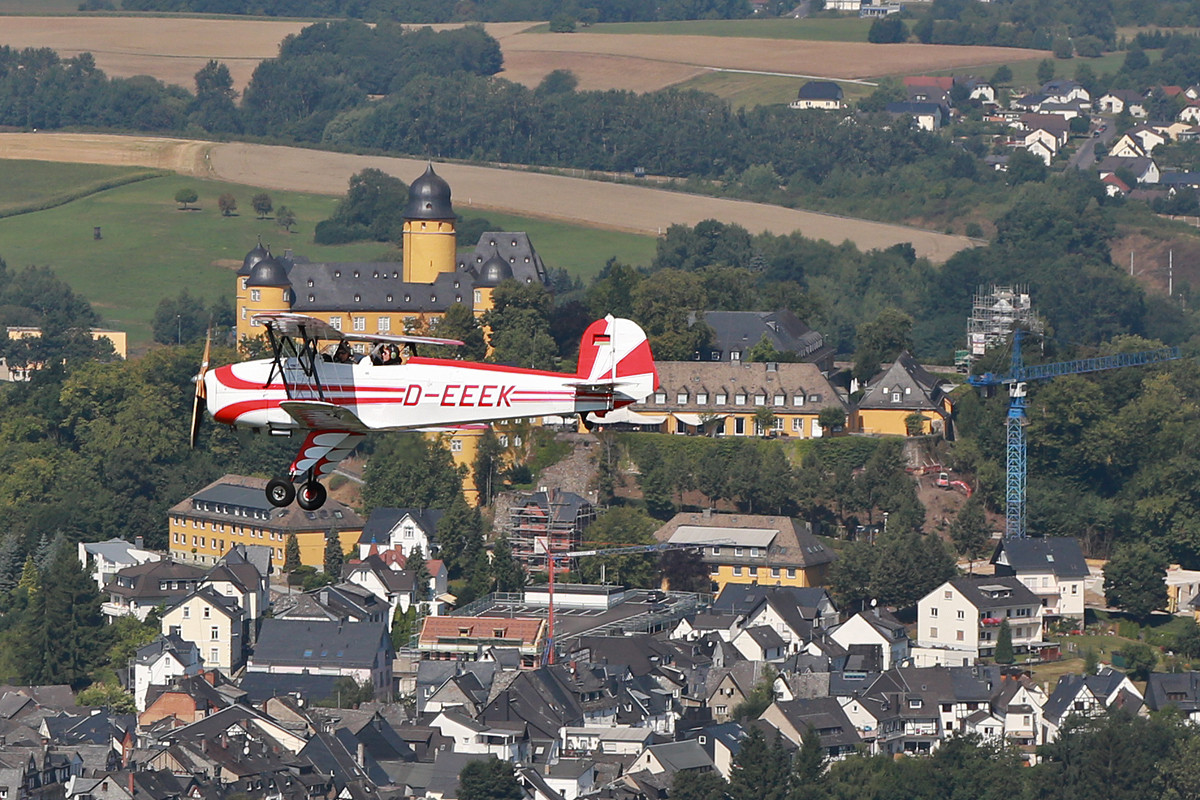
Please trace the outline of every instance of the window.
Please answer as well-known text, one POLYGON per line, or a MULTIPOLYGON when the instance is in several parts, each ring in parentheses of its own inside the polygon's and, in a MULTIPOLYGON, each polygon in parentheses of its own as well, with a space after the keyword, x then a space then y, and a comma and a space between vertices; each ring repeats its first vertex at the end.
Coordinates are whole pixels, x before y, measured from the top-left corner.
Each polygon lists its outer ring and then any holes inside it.
POLYGON ((727 402, 727 394, 722 392, 716 394, 715 404, 720 405, 725 405, 727 402))
POLYGON ((963 630, 956 630, 956 641, 964 641, 965 636, 963 630))
POLYGON ((761 406, 765 405, 766 399, 766 395, 762 393, 757 393, 754 397, 754 404, 757 406, 761 406))
POLYGON ((742 576, 743 572, 743 568, 740 566, 734 566, 733 569, 733 574, 736 578, 742 576))
POLYGON ((390 332, 390 317, 382 316, 378 320, 378 331, 382 333, 390 332))
POLYGON ((734 420, 734 431, 735 435, 745 435, 745 419, 741 417, 736 417, 734 420))
POLYGON ((205 619, 211 619, 211 607, 205 606, 203 608, 202 617, 205 619))
POLYGON ((957 611, 957 619, 961 620, 965 619, 965 612, 961 609, 957 611))
POLYGON ((780 568, 771 568, 771 578, 781 578, 781 572, 780 568))
POLYGON ((931 607, 930 610, 930 616, 933 617, 937 617, 938 615, 938 608, 936 607, 931 607))
POLYGON ((340 315, 335 315, 330 317, 329 322, 330 326, 336 330, 342 330, 342 319, 340 315))
POLYGON ((799 435, 804 435, 805 419, 801 417, 792 418, 792 431, 801 434, 799 435))
POLYGON ((353 319, 353 330, 357 332, 364 331, 366 330, 366 318, 361 316, 355 316, 353 319))
POLYGON ((220 658, 219 649, 217 648, 210 648, 210 664, 215 664, 219 662, 220 658))
POLYGON ((676 403, 680 405, 685 405, 688 401, 688 393, 685 391, 677 392, 676 403))
POLYGON ((892 402, 897 403, 901 402, 902 396, 900 393, 892 393, 892 402))
POLYGON ((666 396, 665 392, 656 392, 654 399, 655 404, 666 404, 666 396))
POLYGON ((217 626, 212 626, 210 629, 210 640, 216 641, 220 639, 220 628, 217 626))
POLYGON ((944 593, 944 599, 948 599, 946 600, 952 599, 952 590, 945 590, 944 593))
POLYGON ((710 575, 715 576, 719 575, 720 569, 718 565, 713 565, 710 569, 710 575))
POLYGON ((804 395, 795 395, 793 398, 793 405, 798 406, 803 406, 805 401, 804 395))
POLYGON ((708 404, 708 392, 697 392, 696 403, 700 405, 704 405, 708 404))
POLYGON ((462 451, 462 441, 458 439, 452 439, 450 443, 450 449, 452 453, 457 453, 462 451))
POLYGON ((747 396, 744 392, 740 392, 735 394, 735 398, 734 403, 737 405, 745 405, 747 396))
POLYGON ((720 715, 725 715, 729 708, 725 705, 716 705, 716 713, 720 715))
POLYGON ((775 394, 773 400, 773 404, 776 406, 785 406, 785 395, 781 393, 779 394, 775 394))
POLYGON ((721 547, 717 546, 713 546, 711 550, 712 555, 720 555, 721 551, 721 547))
POLYGON ((928 630, 930 630, 930 638, 936 639, 938 636, 938 630, 936 627, 932 627, 928 630))
POLYGON ((474 290, 474 303, 479 305, 482 301, 482 292, 479 290, 474 290))
POLYGON ((735 550, 735 555, 739 557, 743 556, 744 554, 744 548, 742 547, 736 547, 735 550))
POLYGON ((182 609, 182 616, 185 620, 190 618, 190 607, 184 606, 182 609))
POLYGON ((261 290, 257 289, 250 289, 250 296, 251 302, 261 302, 261 290))

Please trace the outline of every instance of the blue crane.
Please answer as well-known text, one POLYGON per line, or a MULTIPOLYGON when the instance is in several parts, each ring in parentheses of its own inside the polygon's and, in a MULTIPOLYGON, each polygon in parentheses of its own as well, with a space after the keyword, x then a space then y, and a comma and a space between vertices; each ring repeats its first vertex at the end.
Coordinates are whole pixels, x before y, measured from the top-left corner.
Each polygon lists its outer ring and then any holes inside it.
POLYGON ((992 373, 969 377, 970 384, 976 387, 992 387, 1003 385, 1009 386, 1010 400, 1006 424, 1006 515, 1005 538, 1024 538, 1026 534, 1027 443, 1024 428, 1027 423, 1026 408, 1026 385, 1028 381, 1045 380, 1059 376, 1095 372, 1121 367, 1144 365, 1182 358, 1178 347, 1173 347, 1031 366, 1024 366, 1021 354, 1022 330, 1016 329, 1013 336, 1011 369, 1009 375, 999 376, 992 373))

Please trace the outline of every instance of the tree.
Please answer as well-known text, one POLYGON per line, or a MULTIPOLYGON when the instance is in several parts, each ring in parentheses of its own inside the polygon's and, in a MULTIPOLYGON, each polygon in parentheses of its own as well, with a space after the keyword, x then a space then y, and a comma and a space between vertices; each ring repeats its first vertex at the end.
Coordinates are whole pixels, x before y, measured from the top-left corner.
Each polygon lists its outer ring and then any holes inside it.
POLYGON ((994 653, 994 658, 997 664, 1007 665, 1014 663, 1015 657, 1013 648, 1012 633, 1011 627, 1006 619, 1002 619, 998 629, 996 646, 994 653))
POLYGON ((846 414, 845 410, 838 406, 827 406, 818 413, 817 422, 823 432, 832 433, 844 427, 846 420, 846 414))
POLYGON ((285 546, 285 558, 283 568, 284 573, 291 573, 297 569, 302 565, 302 561, 300 547, 295 533, 289 533, 285 546))
POLYGON ((494 592, 514 592, 519 591, 525 586, 526 578, 524 571, 513 555, 510 543, 505 533, 496 539, 493 548, 493 555, 490 565, 490 569, 494 592))
POLYGON ((1136 680, 1147 681, 1158 661, 1158 655, 1156 650, 1144 642, 1131 642, 1122 646, 1122 654, 1125 659, 1127 673, 1136 680))
POLYGON ((991 534, 987 521, 982 502, 977 493, 966 501, 951 524, 949 534, 956 551, 960 556, 964 556, 973 561, 985 554, 991 539, 991 534))
POLYGON ((393 649, 397 651, 406 646, 415 632, 416 614, 416 606, 410 605, 407 611, 402 611, 399 603, 394 613, 390 635, 393 649))
POLYGON ((1071 39, 1065 36, 1055 37, 1052 46, 1052 52, 1056 58, 1061 60, 1073 58, 1074 53, 1074 46, 1071 39))
POLYGON ((1035 182, 1044 182, 1048 174, 1048 169, 1041 157, 1024 149, 1016 149, 1010 156, 1006 175, 1009 186, 1019 186, 1026 183, 1035 182))
POLYGON ((1096 674, 1099 664, 1099 655, 1096 649, 1092 647, 1087 647, 1084 652, 1084 659, 1083 674, 1088 675, 1092 675, 1096 674))
POLYGON ((175 194, 174 199, 176 203, 180 204, 182 210, 189 210, 190 204, 195 203, 198 199, 198 194, 194 188, 189 187, 185 187, 178 190, 175 194))
MULTIPOLYGON (((653 533, 660 525, 643 510, 630 507, 613 506, 599 515, 584 531, 583 541, 586 546, 636 546, 654 543, 653 533)), ((657 558, 653 553, 634 553, 596 556, 580 560, 579 571, 583 583, 600 583, 602 568, 605 574, 604 581, 611 583, 617 583, 636 588, 656 588, 661 582, 656 568, 657 558)))
POLYGON ((380 440, 365 470, 365 483, 362 494, 364 504, 368 507, 387 506, 385 507, 447 509, 462 490, 462 482, 449 450, 440 439, 427 439, 420 434, 397 434, 380 440))
POLYGON ((474 760, 466 764, 459 773, 458 800, 522 800, 524 793, 516 778, 513 766, 510 762, 491 757, 486 759, 474 760))
POLYGON ((872 24, 868 33, 868 42, 873 43, 901 43, 906 41, 908 37, 908 30, 899 14, 895 14, 876 19, 872 24))
POLYGON ((535 94, 542 97, 561 94, 568 94, 574 91, 578 85, 578 77, 569 69, 556 69, 546 75, 535 90, 535 94))
POLYGON ((693 549, 685 550, 670 550, 663 552, 659 560, 659 572, 669 589, 673 591, 705 593, 710 591, 712 584, 709 575, 709 568, 700 553, 693 549))
POLYGON ((853 374, 860 382, 868 380, 878 372, 882 362, 893 360, 901 351, 913 349, 912 331, 914 322, 912 317, 896 308, 889 307, 880 312, 874 320, 859 325, 856 334, 856 347, 853 374))
MULTIPOLYGON (((733 718, 739 721, 746 722, 757 719, 774 701, 774 682, 777 674, 772 666, 767 664, 759 680, 741 703, 734 707, 732 714, 733 718)), ((733 780, 731 775, 731 786, 733 780)))
POLYGON ((450 579, 455 580, 463 576, 476 567, 479 556, 483 553, 483 521, 478 507, 470 507, 462 495, 458 493, 449 508, 437 522, 436 539, 439 546, 439 556, 446 565, 450 579))
POLYGON ((76 705, 83 706, 102 707, 117 713, 128 714, 137 713, 135 698, 128 692, 115 685, 109 685, 102 682, 93 684, 79 693, 76 698, 76 705))
POLYGON ((262 193, 256 193, 251 200, 252 206, 258 218, 263 219, 270 215, 273 210, 273 202, 271 196, 264 192, 262 193))
POLYGON ((910 436, 918 436, 923 434, 927 417, 920 412, 914 412, 907 415, 904 419, 906 434, 910 436))
POLYGON ((218 199, 218 206, 222 216, 233 216, 237 209, 237 202, 236 197, 231 193, 227 192, 221 194, 218 199))
MULTIPOLYGON (((752 726, 748 736, 742 739, 740 750, 734 758, 729 781, 728 794, 731 800, 782 800, 786 797, 790 775, 790 759, 777 732, 770 742, 761 727, 752 726)), ((767 670, 772 682, 775 676, 769 666, 767 670)), ((750 717, 742 716, 738 719, 755 719, 758 715, 750 717)), ((769 698, 763 709, 771 703, 769 698)))
POLYGON ((990 83, 995 87, 1008 84, 1013 78, 1011 68, 1007 65, 1001 65, 996 69, 991 78, 990 83))
POLYGON ((1182 627, 1176 635, 1175 649, 1181 654, 1188 658, 1195 658, 1200 657, 1200 626, 1193 617, 1185 617, 1182 627))
POLYGON ((504 449, 494 431, 489 427, 479 439, 472 472, 474 484, 479 495, 479 505, 488 505, 503 488, 501 475, 504 463, 504 449))
POLYGON ((186 287, 175 298, 164 297, 156 307, 152 323, 153 339, 160 344, 184 344, 203 340, 215 309, 206 309, 201 299, 192 295, 186 287))
POLYGON ((770 407, 763 406, 756 409, 754 416, 756 431, 759 435, 767 436, 771 435, 774 431, 776 416, 770 407))
POLYGON ((1104 568, 1104 591, 1107 605, 1118 607, 1136 618, 1145 619, 1151 612, 1167 607, 1167 597, 1165 580, 1167 559, 1157 548, 1146 542, 1135 542, 1118 547, 1104 568))
POLYGON ((724 800, 727 788, 727 783, 717 771, 704 772, 693 770, 679 770, 674 773, 669 793, 670 800, 724 800))
POLYGON ((233 80, 227 66, 212 59, 195 74, 196 90, 195 97, 188 109, 188 120, 209 132, 223 132, 236 133, 241 131, 240 116, 235 104, 237 93, 233 88, 233 80))
POLYGON ((430 586, 431 577, 428 568, 425 555, 421 547, 417 544, 410 552, 406 561, 406 568, 411 573, 413 580, 414 601, 417 603, 417 616, 423 616, 431 593, 430 586))
POLYGON ((288 206, 280 206, 276 214, 276 223, 290 233, 292 228, 296 223, 296 218, 294 213, 288 206))
POLYGON ((84 570, 72 547, 59 547, 46 572, 41 589, 34 594, 22 625, 23 632, 20 638, 22 654, 21 663, 23 681, 38 684, 70 684, 77 687, 85 684, 91 671, 104 655, 104 619, 100 609, 100 595, 95 582, 84 570))
POLYGON ((843 549, 838 560, 834 562, 830 570, 830 587, 839 607, 843 609, 865 609, 867 602, 874 596, 870 578, 875 568, 876 554, 874 546, 865 542, 849 542, 843 549))
POLYGON ((1053 80, 1055 73, 1055 66, 1053 61, 1049 59, 1044 59, 1038 64, 1036 75, 1038 82, 1043 84, 1053 80))
POLYGON ((549 31, 556 33, 573 33, 576 29, 576 21, 574 17, 567 13, 560 13, 553 16, 549 23, 549 31))
POLYGON ((324 573, 335 580, 340 580, 345 558, 341 543, 336 531, 330 530, 326 536, 323 559, 324 573))

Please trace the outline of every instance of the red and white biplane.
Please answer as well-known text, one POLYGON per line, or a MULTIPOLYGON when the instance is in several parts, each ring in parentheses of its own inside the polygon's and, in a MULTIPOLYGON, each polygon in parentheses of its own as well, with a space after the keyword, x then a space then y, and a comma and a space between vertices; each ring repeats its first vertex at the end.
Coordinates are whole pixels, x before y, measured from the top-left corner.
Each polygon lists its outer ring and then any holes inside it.
POLYGON ((384 431, 416 431, 478 425, 498 420, 604 412, 640 401, 657 389, 659 379, 645 333, 635 322, 610 316, 589 325, 581 340, 578 368, 575 375, 474 362, 414 356, 402 362, 376 363, 367 357, 356 362, 333 360, 319 349, 321 342, 336 342, 346 354, 348 341, 371 342, 378 348, 394 345, 462 344, 453 340, 428 337, 343 333, 320 319, 287 312, 269 312, 254 317, 265 330, 273 356, 208 370, 208 345, 197 381, 191 433, 193 447, 205 407, 216 422, 281 435, 303 432, 306 437, 286 476, 271 480, 265 492, 273 506, 288 506, 294 499, 305 511, 320 508, 327 496, 320 479, 327 477, 368 433, 384 431))

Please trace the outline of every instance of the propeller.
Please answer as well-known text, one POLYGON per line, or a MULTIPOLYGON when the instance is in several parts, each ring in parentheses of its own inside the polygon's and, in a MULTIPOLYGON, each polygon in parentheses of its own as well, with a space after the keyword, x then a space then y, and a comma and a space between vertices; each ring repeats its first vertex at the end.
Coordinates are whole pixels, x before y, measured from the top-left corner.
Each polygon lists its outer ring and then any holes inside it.
POLYGON ((195 379, 195 390, 190 429, 189 447, 194 449, 197 439, 201 422, 206 406, 206 387, 204 379, 209 367, 211 344, 211 325, 206 332, 206 338, 202 361, 199 371, 195 379))

